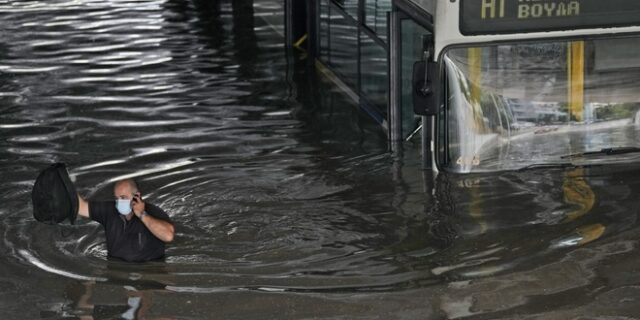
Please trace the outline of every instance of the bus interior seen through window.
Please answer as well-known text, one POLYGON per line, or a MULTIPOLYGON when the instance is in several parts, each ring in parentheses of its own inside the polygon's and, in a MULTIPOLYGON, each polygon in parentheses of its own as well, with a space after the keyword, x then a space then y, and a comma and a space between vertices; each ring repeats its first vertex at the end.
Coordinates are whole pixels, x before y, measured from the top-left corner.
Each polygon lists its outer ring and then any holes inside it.
MULTIPOLYGON (((467 172, 517 169, 527 165, 567 162, 563 155, 587 152, 614 147, 640 147, 640 58, 631 53, 640 51, 639 37, 625 37, 613 39, 578 40, 504 44, 472 48, 453 48, 445 51, 443 60, 447 76, 447 147, 452 159, 445 166, 451 171, 467 172)), ((572 163, 601 163, 630 161, 639 155, 629 154, 624 156, 571 159, 572 163)))

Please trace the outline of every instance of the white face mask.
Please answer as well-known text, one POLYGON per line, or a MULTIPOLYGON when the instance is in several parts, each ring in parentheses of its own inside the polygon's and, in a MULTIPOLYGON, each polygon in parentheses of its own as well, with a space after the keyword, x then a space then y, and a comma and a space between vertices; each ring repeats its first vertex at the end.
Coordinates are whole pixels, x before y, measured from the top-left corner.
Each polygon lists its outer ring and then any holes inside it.
POLYGON ((132 211, 131 204, 131 200, 129 199, 116 199, 116 208, 121 215, 127 215, 132 211))

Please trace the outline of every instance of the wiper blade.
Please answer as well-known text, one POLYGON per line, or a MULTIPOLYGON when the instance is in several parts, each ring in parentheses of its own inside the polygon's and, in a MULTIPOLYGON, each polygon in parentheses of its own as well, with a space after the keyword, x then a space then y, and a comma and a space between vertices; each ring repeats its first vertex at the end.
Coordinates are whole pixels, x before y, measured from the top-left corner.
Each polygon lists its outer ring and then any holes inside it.
POLYGON ((615 148, 604 148, 598 151, 593 151, 578 153, 571 154, 559 157, 562 159, 577 157, 581 157, 591 155, 614 155, 640 152, 640 148, 636 147, 617 147, 615 148))
POLYGON ((560 162, 558 163, 540 163, 528 165, 518 169, 516 171, 521 172, 519 171, 524 171, 538 169, 557 169, 555 168, 563 169, 570 168, 574 169, 579 168, 585 168, 598 167, 602 164, 575 164, 568 162, 560 162))
POLYGON ((523 171, 535 169, 543 169, 564 168, 570 168, 581 167, 583 166, 578 166, 571 163, 565 162, 567 163, 543 163, 527 165, 527 166, 518 169, 515 171, 523 171))

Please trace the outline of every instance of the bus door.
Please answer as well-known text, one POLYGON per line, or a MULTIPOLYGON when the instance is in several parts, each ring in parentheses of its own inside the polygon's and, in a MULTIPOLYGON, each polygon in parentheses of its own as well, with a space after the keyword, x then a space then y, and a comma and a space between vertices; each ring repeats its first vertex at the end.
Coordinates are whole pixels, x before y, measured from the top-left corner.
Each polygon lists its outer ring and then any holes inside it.
POLYGON ((428 117, 419 112, 415 112, 415 108, 428 108, 425 97, 429 95, 426 76, 431 73, 426 62, 433 59, 433 31, 432 16, 428 13, 435 8, 435 1, 423 1, 395 0, 393 4, 391 16, 390 49, 390 130, 391 142, 407 141, 422 136, 425 165, 430 166, 430 146, 431 126, 428 125, 433 117, 428 117))

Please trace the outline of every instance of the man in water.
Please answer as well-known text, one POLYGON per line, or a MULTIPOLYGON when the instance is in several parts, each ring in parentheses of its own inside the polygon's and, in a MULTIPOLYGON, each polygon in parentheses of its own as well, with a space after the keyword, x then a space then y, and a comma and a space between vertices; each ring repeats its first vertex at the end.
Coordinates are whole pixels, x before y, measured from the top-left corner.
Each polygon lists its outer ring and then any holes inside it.
POLYGON ((134 261, 138 262, 163 259, 165 251, 165 243, 173 241, 175 232, 173 224, 167 214, 157 206, 143 201, 137 185, 133 179, 124 179, 116 182, 114 188, 115 201, 87 201, 78 195, 79 200, 78 215, 98 222, 105 228, 108 256, 128 261, 134 261))

